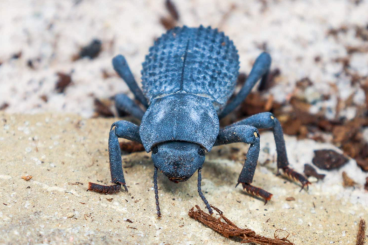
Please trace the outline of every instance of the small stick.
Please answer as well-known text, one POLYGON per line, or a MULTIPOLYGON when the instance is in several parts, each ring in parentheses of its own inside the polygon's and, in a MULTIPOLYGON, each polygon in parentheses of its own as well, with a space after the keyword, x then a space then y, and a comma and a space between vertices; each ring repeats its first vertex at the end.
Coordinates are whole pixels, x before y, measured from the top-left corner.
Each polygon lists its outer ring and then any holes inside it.
POLYGON ((249 229, 242 229, 236 226, 236 225, 223 215, 223 212, 214 206, 210 206, 220 215, 220 218, 216 218, 212 215, 208 214, 203 211, 196 204, 195 208, 198 210, 194 210, 194 206, 189 212, 188 215, 192 218, 200 222, 210 228, 219 233, 223 236, 227 238, 232 237, 239 237, 243 239, 240 243, 254 243, 264 245, 291 245, 295 244, 291 242, 287 239, 288 236, 284 238, 278 238, 276 234, 274 239, 261 236, 256 234, 253 230, 249 229), (222 218, 225 222, 221 221, 222 218))

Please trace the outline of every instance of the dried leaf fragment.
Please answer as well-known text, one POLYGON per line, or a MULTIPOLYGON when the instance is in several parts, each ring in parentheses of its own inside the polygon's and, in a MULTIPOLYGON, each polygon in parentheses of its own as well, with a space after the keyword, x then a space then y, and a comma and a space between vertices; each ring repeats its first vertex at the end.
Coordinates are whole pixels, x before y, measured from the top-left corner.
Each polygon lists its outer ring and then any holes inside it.
POLYGON ((293 197, 288 197, 284 200, 289 201, 295 201, 295 198, 293 197))
POLYGON ((336 169, 337 169, 345 165, 348 161, 348 159, 343 155, 333 150, 329 149, 325 149, 321 150, 316 150, 314 151, 315 155, 312 161, 314 165, 321 169, 329 170, 336 169))
POLYGON ((346 172, 344 171, 342 172, 343 182, 343 186, 346 187, 352 187, 356 185, 356 182, 348 176, 346 172))
POLYGON ((368 170, 368 158, 364 159, 356 159, 358 165, 363 171, 367 172, 368 170))
POLYGON ((30 175, 27 175, 20 177, 26 181, 28 181, 32 179, 32 176, 30 175))
POLYGON ((1 105, 0 106, 0 111, 3 110, 4 110, 9 107, 9 104, 5 102, 1 105))
POLYGON ((318 179, 319 179, 323 180, 325 176, 325 174, 318 174, 316 170, 315 169, 314 167, 309 164, 305 164, 304 167, 304 174, 308 177, 312 176, 318 179))
POLYGON ((101 50, 102 46, 102 44, 100 40, 98 39, 94 39, 90 44, 84 47, 80 50, 79 57, 77 58, 82 58, 87 57, 91 59, 92 59, 96 58, 99 54, 101 50))
POLYGON ((365 235, 366 223, 364 219, 361 219, 359 225, 357 236, 356 245, 364 245, 365 241, 365 235))
POLYGON ((175 27, 176 25, 176 21, 170 17, 161 17, 160 20, 160 22, 166 30, 169 30, 175 27))
POLYGON ((96 116, 99 116, 107 118, 112 117, 114 117, 114 115, 110 108, 109 109, 108 102, 102 101, 96 98, 95 97, 94 104, 96 116))
POLYGON ((145 150, 142 144, 135 142, 132 141, 128 142, 119 142, 121 151, 128 153, 139 152, 145 151, 145 150))
POLYGON ((58 91, 56 92, 63 93, 65 91, 66 87, 70 85, 72 81, 71 76, 68 74, 59 72, 57 73, 58 79, 55 89, 58 91))
POLYGON ((172 18, 176 20, 177 22, 179 19, 179 14, 176 7, 171 0, 166 0, 165 3, 165 5, 172 18))

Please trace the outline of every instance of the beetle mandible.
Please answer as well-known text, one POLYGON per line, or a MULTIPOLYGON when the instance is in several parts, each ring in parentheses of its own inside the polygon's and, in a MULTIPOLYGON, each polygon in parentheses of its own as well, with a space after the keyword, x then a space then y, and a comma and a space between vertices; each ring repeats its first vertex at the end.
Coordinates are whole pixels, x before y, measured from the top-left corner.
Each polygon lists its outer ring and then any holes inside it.
MULTIPOLYGON (((147 152, 152 151, 152 158, 154 165, 154 184, 157 214, 161 216, 158 197, 157 175, 159 170, 163 173, 172 181, 177 183, 187 180, 198 170, 198 192, 211 214, 212 210, 201 190, 201 171, 205 158, 205 153, 211 151, 213 146, 238 142, 243 142, 250 145, 243 168, 240 174, 237 185, 242 184, 243 189, 253 195, 259 196, 264 199, 266 204, 271 198, 272 194, 260 188, 251 185, 256 167, 260 149, 260 140, 258 129, 272 129, 276 144, 278 173, 280 169, 289 177, 300 182, 303 188, 310 184, 306 178, 289 167, 282 128, 278 120, 270 112, 260 113, 252 116, 224 128, 220 128, 219 119, 223 118, 241 104, 260 78, 261 84, 266 82, 272 60, 268 53, 263 53, 257 58, 251 71, 244 85, 236 96, 228 103, 229 98, 234 93, 239 67, 239 58, 237 50, 232 41, 223 33, 209 27, 190 28, 185 26, 175 28, 170 30, 155 41, 143 63, 142 76, 143 92, 139 87, 133 76, 125 59, 122 55, 116 56, 113 60, 114 69, 127 84, 137 100, 148 110, 144 111, 132 100, 124 94, 120 94, 115 97, 116 107, 119 113, 126 112, 141 120, 140 126, 124 120, 118 121, 112 124, 108 140, 111 177, 116 186, 98 186, 109 194, 119 191, 122 185, 127 190, 122 167, 122 161, 118 138, 123 138, 143 144, 144 148, 147 152)), ((94 184, 90 182, 90 190, 94 184)))

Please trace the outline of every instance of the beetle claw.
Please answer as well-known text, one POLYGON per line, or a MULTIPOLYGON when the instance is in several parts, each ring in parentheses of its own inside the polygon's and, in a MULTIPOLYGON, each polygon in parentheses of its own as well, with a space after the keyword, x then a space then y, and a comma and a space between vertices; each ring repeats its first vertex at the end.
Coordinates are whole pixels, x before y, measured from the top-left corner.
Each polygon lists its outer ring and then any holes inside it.
POLYGON ((125 191, 128 192, 128 188, 127 188, 125 183, 123 183, 119 182, 120 185, 124 187, 125 191))
POLYGON ((273 195, 273 194, 270 193, 262 189, 251 185, 246 183, 238 182, 236 186, 241 183, 242 184, 243 190, 250 194, 254 196, 257 196, 265 200, 265 206, 269 200, 270 201, 273 195))
MULTIPOLYGON (((286 166, 287 167, 280 168, 282 169, 285 176, 286 176, 290 179, 294 181, 295 181, 299 182, 302 186, 300 190, 300 192, 305 188, 303 187, 308 187, 306 188, 307 190, 309 189, 309 185, 311 184, 304 176, 290 168, 286 166)), ((278 168, 276 176, 278 173, 280 176, 279 170, 278 168)))

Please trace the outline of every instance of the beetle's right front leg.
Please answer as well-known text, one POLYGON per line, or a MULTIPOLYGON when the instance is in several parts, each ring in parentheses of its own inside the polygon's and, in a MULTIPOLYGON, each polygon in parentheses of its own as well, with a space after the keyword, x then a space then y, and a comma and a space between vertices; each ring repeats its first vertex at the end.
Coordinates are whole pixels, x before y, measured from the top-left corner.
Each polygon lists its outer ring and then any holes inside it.
POLYGON ((260 148, 260 139, 258 131, 256 127, 245 125, 231 125, 221 130, 216 141, 215 145, 219 145, 232 143, 239 142, 250 144, 250 145, 243 168, 239 176, 238 182, 236 185, 242 184, 243 189, 250 194, 256 196, 261 197, 267 204, 267 201, 271 200, 272 194, 260 188, 251 185, 255 171, 259 154, 260 148))
POLYGON ((108 144, 109 148, 109 154, 110 168, 112 183, 117 184, 113 186, 106 186, 93 183, 90 182, 88 190, 95 191, 95 192, 113 194, 111 193, 116 193, 121 190, 121 186, 124 186, 125 190, 128 191, 125 180, 122 165, 121 152, 119 144, 118 138, 123 138, 137 142, 141 143, 138 126, 130 122, 124 120, 113 123, 109 135, 109 140, 108 144))

